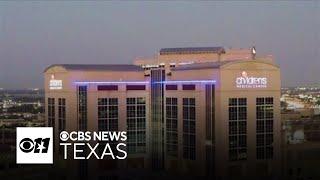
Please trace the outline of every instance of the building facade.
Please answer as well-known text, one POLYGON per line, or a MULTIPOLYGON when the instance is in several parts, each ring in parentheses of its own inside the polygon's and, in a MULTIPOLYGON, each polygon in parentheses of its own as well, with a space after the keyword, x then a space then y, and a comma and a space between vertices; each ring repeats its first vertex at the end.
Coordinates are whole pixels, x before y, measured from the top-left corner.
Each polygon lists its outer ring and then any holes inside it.
MULTIPOLYGON (((128 136, 127 143, 128 160, 115 163, 115 167, 160 170, 184 175, 225 177, 232 176, 278 176, 280 172, 280 130, 281 126, 280 117, 280 70, 270 56, 264 57, 256 57, 254 49, 225 50, 221 47, 202 47, 200 48, 169 48, 163 49, 153 58, 136 60, 133 65, 76 65, 68 64, 52 65, 45 70, 45 92, 46 114, 48 126, 53 126, 58 141, 58 135, 60 131, 126 131, 128 136)), ((89 161, 89 169, 95 167, 89 161)))

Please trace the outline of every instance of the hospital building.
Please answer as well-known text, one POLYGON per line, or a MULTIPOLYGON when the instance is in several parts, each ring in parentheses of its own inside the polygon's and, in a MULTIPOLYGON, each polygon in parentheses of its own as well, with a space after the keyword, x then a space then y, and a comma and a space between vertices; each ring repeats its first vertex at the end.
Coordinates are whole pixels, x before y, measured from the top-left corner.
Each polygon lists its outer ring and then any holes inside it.
MULTIPOLYGON (((278 176, 281 171, 280 133, 281 129, 280 120, 280 90, 281 84, 279 67, 271 55, 259 56, 254 47, 243 49, 227 49, 223 47, 188 47, 184 48, 163 48, 151 58, 136 58, 132 64, 53 64, 44 70, 46 119, 48 126, 54 127, 55 141, 59 143, 59 132, 64 131, 126 131, 128 138, 126 142, 127 159, 122 161, 110 160, 94 163, 90 161, 80 161, 81 176, 105 176, 114 175, 114 171, 107 169, 138 169, 154 171, 160 170, 179 175, 228 177, 233 176, 278 176), (95 170, 102 174, 91 173, 95 170)), ((59 148, 55 142, 55 154, 59 152, 59 148)))

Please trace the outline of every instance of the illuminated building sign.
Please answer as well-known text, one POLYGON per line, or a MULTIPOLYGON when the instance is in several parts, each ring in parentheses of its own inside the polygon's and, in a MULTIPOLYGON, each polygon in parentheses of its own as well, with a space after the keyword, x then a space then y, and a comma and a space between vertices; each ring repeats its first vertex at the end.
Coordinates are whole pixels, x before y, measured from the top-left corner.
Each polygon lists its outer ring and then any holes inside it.
POLYGON ((62 89, 62 80, 58 80, 54 79, 54 74, 53 76, 52 74, 51 79, 49 82, 49 89, 52 90, 57 90, 62 89))
POLYGON ((237 77, 236 80, 236 87, 239 88, 266 88, 267 86, 267 78, 265 77, 252 77, 254 76, 249 77, 247 73, 248 72, 243 71, 241 74, 241 77, 237 77))

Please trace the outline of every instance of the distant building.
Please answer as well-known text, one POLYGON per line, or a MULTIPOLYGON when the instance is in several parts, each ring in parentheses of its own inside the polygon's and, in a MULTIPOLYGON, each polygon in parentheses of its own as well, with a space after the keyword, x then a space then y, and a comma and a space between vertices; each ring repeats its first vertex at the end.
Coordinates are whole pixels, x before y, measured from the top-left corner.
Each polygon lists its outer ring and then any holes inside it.
POLYGON ((308 120, 305 119, 301 120, 291 120, 285 121, 284 130, 285 135, 281 150, 283 151, 283 176, 288 179, 319 179, 320 177, 318 170, 318 165, 320 161, 320 155, 319 157, 320 147, 320 120, 314 120, 310 119, 308 120))
MULTIPOLYGON (((280 104, 280 68, 273 62, 271 57, 253 57, 251 49, 227 50, 221 47, 204 47, 200 48, 164 48, 153 58, 138 58, 133 65, 82 65, 64 64, 52 65, 45 70, 45 96, 46 118, 48 125, 54 127, 57 140, 59 132, 63 130, 98 131, 128 131, 127 149, 129 156, 125 164, 120 164, 114 166, 143 168, 148 169, 165 169, 169 172, 175 172, 183 174, 206 176, 214 175, 219 177, 248 175, 259 176, 278 176, 280 172, 280 143, 281 139, 280 104)), ((83 167, 98 168, 92 164, 83 167)))

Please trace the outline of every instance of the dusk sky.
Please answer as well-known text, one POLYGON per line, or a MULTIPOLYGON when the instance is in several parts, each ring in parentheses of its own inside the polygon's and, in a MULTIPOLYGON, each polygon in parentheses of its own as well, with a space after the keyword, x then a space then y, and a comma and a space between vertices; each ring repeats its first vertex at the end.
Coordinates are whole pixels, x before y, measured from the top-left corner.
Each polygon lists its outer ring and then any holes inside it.
POLYGON ((176 47, 218 46, 238 48, 248 48, 255 44, 258 54, 272 54, 275 58, 276 63, 280 65, 282 74, 282 86, 291 86, 320 83, 320 1, 296 2, 267 2, 243 2, 185 2, 181 1, 173 2, 90 2, 18 2, 0 1, 0 88, 27 88, 36 87, 43 88, 43 71, 48 65, 65 63, 82 64, 118 64, 131 63, 136 57, 151 57, 161 48, 176 47))

